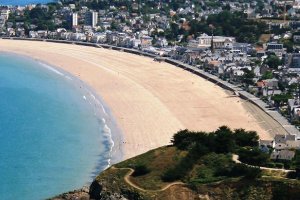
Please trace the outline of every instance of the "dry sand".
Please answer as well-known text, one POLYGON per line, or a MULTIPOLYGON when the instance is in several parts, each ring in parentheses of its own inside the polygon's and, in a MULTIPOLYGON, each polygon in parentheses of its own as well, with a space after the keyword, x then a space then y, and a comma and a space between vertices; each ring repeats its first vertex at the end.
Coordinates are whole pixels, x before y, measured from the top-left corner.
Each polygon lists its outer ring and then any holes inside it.
MULTIPOLYGON (((226 125, 232 128, 243 128, 257 131, 261 139, 269 139, 272 127, 263 127, 255 116, 255 110, 248 110, 240 98, 231 96, 224 90, 210 82, 191 73, 164 62, 158 63, 149 58, 112 50, 103 49, 76 45, 29 41, 0 40, 0 50, 26 55, 40 60, 69 72, 80 79, 93 88, 109 107, 123 134, 123 141, 119 141, 124 146, 124 159, 137 155, 157 147, 168 144, 174 133, 181 129, 212 131, 222 125, 226 125)), ((269 116, 267 120, 273 121, 269 116)), ((274 122, 274 127, 279 124, 274 122)))

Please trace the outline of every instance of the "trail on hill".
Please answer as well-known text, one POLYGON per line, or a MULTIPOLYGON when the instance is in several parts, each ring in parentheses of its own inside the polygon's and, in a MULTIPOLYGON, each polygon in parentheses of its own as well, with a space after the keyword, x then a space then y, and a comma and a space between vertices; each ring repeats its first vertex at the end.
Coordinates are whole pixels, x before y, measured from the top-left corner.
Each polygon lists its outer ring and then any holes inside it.
POLYGON ((161 192, 166 190, 172 186, 177 185, 187 185, 184 183, 179 181, 170 183, 163 187, 163 188, 156 190, 148 190, 141 187, 132 182, 131 183, 130 177, 134 172, 135 171, 131 168, 117 168, 113 166, 112 169, 114 169, 123 170, 121 169, 129 170, 127 174, 124 177, 124 181, 128 184, 136 189, 137 189, 144 192, 161 192))
POLYGON ((236 163, 244 164, 245 165, 251 167, 257 167, 261 169, 273 171, 278 171, 287 172, 285 173, 290 172, 295 172, 295 170, 289 170, 278 168, 273 168, 263 167, 251 165, 244 163, 243 163, 237 159, 239 159, 239 156, 235 154, 232 155, 232 160, 236 163))

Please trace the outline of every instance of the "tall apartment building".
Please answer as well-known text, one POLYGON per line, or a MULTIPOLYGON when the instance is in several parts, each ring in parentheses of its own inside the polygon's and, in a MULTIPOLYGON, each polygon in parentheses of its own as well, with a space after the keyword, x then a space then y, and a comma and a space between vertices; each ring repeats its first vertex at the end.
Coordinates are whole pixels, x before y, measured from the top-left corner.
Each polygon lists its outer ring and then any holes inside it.
POLYGON ((90 25, 88 26, 96 27, 98 22, 98 13, 94 11, 88 11, 90 12, 86 12, 85 17, 85 25, 90 25))
POLYGON ((71 19, 72 17, 71 21, 72 19, 72 27, 77 26, 78 26, 78 13, 72 13, 71 19))

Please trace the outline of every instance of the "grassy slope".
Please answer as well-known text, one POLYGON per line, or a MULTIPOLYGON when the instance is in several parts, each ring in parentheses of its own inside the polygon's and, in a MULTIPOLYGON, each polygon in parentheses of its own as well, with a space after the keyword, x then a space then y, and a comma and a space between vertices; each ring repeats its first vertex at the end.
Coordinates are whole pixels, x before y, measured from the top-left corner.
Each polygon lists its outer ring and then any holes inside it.
POLYGON ((105 190, 110 191, 118 192, 132 199, 194 199, 200 195, 204 198, 208 196, 212 199, 238 199, 296 199, 300 194, 300 181, 283 179, 284 173, 276 177, 272 174, 265 172, 262 178, 254 180, 247 180, 242 177, 238 177, 232 178, 213 175, 214 169, 220 166, 226 168, 231 162, 230 155, 224 155, 214 154, 202 157, 182 181, 189 184, 183 185, 174 185, 165 190, 159 190, 170 184, 161 180, 162 174, 168 169, 176 165, 186 154, 186 152, 178 150, 174 147, 161 147, 115 165, 102 173, 97 177, 97 181, 105 185, 105 190), (131 170, 123 168, 133 168, 138 165, 145 165, 151 171, 145 175, 134 177, 129 175, 129 181, 144 189, 144 192, 127 184, 123 179, 131 170))

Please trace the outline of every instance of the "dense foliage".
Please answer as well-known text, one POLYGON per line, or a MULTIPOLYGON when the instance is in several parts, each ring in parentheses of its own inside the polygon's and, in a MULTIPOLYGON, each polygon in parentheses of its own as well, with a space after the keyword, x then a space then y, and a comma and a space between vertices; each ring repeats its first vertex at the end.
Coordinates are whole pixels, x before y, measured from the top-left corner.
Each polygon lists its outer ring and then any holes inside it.
POLYGON ((278 69, 279 65, 283 64, 282 63, 282 61, 274 54, 270 54, 272 55, 267 55, 269 56, 265 59, 264 63, 268 65, 270 68, 274 69, 278 69))
MULTIPOLYGON (((258 160, 259 165, 262 159, 269 156, 256 149, 258 144, 258 136, 256 132, 252 131, 246 131, 243 129, 237 129, 233 131, 226 126, 222 126, 217 130, 211 133, 199 132, 192 132, 187 130, 183 130, 174 135, 172 142, 174 146, 181 150, 187 151, 187 155, 178 162, 178 164, 167 170, 161 178, 165 181, 172 181, 182 179, 184 179, 191 170, 198 172, 197 176, 190 181, 194 182, 211 181, 215 181, 225 176, 233 177, 242 175, 248 178, 255 178, 260 176, 260 170, 255 168, 250 168, 242 164, 237 164, 232 161, 231 153, 238 153, 245 148, 250 148, 259 153, 252 156, 254 160, 258 160), (197 166, 198 162, 206 164, 201 166, 197 166)), ((241 152, 244 152, 248 153, 245 150, 241 152)))
POLYGON ((209 15, 206 21, 201 21, 193 20, 189 23, 191 28, 189 32, 190 35, 196 35, 202 32, 208 33, 212 32, 211 27, 212 24, 214 28, 214 35, 222 35, 236 37, 237 42, 257 43, 259 36, 267 30, 267 26, 264 22, 260 22, 247 19, 247 15, 243 13, 239 12, 232 12, 225 10, 219 14, 209 15))
POLYGON ((233 131, 226 126, 222 126, 217 130, 211 133, 201 132, 194 132, 186 130, 180 131, 173 136, 171 143, 179 149, 184 150, 188 150, 198 146, 202 146, 206 148, 211 152, 224 153, 234 152, 237 147, 244 147, 246 146, 255 147, 258 145, 258 141, 259 137, 255 131, 247 131, 243 129, 237 129, 233 131))
POLYGON ((150 172, 150 171, 146 165, 138 165, 134 167, 134 171, 132 175, 133 176, 135 177, 144 175, 150 172))
POLYGON ((34 24, 35 26, 34 30, 47 30, 54 31, 57 26, 54 22, 54 12, 58 9, 59 5, 57 4, 48 4, 48 8, 44 7, 41 6, 43 5, 38 5, 34 8, 30 10, 28 9, 25 10, 24 15, 20 16, 14 14, 10 14, 8 22, 9 22, 13 23, 13 27, 16 27, 18 23, 24 23, 24 28, 28 35, 28 33, 32 28, 29 26, 34 24))

